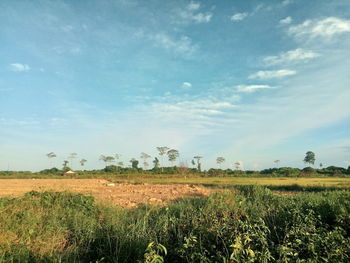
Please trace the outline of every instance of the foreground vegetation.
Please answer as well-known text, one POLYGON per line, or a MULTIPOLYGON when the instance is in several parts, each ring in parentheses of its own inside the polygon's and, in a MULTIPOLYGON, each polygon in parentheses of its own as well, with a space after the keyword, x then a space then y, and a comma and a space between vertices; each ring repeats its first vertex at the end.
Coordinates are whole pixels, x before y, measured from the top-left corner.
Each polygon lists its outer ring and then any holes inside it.
POLYGON ((42 193, 30 192, 23 197, 15 199, 0 198, 0 262, 159 262, 163 259, 167 262, 350 262, 350 191, 324 191, 317 193, 305 193, 289 196, 274 194, 264 187, 249 186, 239 186, 235 191, 226 190, 208 197, 179 200, 166 207, 143 206, 132 210, 107 207, 95 204, 93 198, 78 194, 46 192, 42 193))

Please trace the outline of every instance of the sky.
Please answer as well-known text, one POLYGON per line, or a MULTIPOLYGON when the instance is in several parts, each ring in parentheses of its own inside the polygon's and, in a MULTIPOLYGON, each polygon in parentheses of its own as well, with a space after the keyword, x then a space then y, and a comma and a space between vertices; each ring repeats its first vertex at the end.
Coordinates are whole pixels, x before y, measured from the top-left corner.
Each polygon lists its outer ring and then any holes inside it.
POLYGON ((307 151, 313 151, 316 156, 315 167, 321 163, 325 166, 334 165, 346 167, 350 164, 350 1, 346 0, 269 0, 265 1, 225 0, 190 1, 186 0, 65 0, 0 0, 0 170, 26 170, 37 171, 51 166, 46 154, 52 151, 57 155, 52 164, 60 168, 70 153, 75 152, 79 156, 71 166, 79 170, 78 159, 86 159, 85 169, 100 169, 105 165, 99 161, 99 156, 121 154, 121 160, 128 165, 131 158, 139 159, 141 151, 158 157, 157 147, 163 145, 180 151, 179 161, 189 165, 193 156, 202 156, 203 168, 217 167, 216 158, 222 155, 226 160, 222 168, 231 168, 238 160, 244 169, 262 169, 275 166, 274 160, 280 160, 279 166, 305 167, 303 160, 307 151))

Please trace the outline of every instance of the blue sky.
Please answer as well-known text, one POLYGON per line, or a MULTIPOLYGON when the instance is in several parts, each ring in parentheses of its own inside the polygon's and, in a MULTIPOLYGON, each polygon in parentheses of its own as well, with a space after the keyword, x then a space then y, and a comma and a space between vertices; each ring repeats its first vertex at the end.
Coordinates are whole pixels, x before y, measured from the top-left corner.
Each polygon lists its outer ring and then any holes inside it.
POLYGON ((304 152, 311 150, 315 152, 317 164, 348 166, 350 161, 350 2, 346 0, 323 1, 319 0, 251 1, 236 0, 224 1, 100 0, 40 1, 1 0, 0 8, 0 169, 39 170, 47 167, 49 163, 45 155, 52 151, 58 154, 54 164, 59 167, 69 153, 76 152, 79 158, 87 159, 86 167, 90 169, 104 167, 98 159, 101 154, 109 155, 122 154, 121 158, 125 163, 133 157, 139 158, 141 152, 157 156, 156 146, 166 146, 180 150, 180 160, 190 163, 192 156, 202 155, 204 168, 216 167, 215 158, 221 155, 227 159, 222 167, 231 167, 234 162, 241 161, 245 169, 259 169, 274 166, 273 161, 279 158, 281 166, 303 167, 304 152))

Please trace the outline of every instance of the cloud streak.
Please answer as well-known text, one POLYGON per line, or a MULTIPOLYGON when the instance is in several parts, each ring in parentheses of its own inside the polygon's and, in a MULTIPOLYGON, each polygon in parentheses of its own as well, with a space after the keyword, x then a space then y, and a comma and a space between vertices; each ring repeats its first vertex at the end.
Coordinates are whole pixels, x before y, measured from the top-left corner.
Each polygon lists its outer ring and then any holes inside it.
POLYGON ((301 62, 306 62, 311 60, 320 56, 320 54, 310 50, 306 50, 301 48, 296 49, 285 52, 283 52, 275 56, 268 56, 264 58, 263 59, 264 63, 269 66, 273 65, 288 64, 293 64, 301 62))
POLYGON ((241 21, 247 17, 248 15, 248 13, 244 13, 246 12, 242 13, 237 13, 232 15, 230 19, 232 20, 230 21, 238 22, 236 21, 241 21))
POLYGON ((297 38, 305 38, 310 39, 323 38, 330 39, 337 35, 350 32, 350 20, 343 19, 335 17, 330 17, 320 20, 306 20, 302 23, 298 25, 291 26, 288 30, 289 34, 297 38))
POLYGON ((254 92, 258 90, 265 89, 270 89, 275 88, 268 85, 239 85, 237 86, 236 87, 237 91, 240 92, 250 93, 254 92))
POLYGON ((250 75, 248 78, 251 79, 258 79, 263 80, 274 79, 278 79, 283 78, 289 76, 295 75, 297 72, 293 70, 285 69, 282 69, 278 70, 260 71, 250 75))

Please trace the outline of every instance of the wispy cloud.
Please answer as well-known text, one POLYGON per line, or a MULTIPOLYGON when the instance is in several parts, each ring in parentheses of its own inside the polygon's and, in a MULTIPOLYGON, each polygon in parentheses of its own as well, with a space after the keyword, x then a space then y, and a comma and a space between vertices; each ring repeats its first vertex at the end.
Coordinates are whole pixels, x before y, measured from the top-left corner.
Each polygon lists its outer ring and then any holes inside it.
POLYGON ((12 71, 17 72, 23 72, 28 71, 32 68, 29 67, 29 65, 20 63, 13 63, 9 65, 9 69, 12 71))
POLYGON ((335 17, 330 17, 320 20, 307 20, 302 23, 298 25, 291 26, 288 31, 289 34, 297 38, 305 38, 310 39, 321 38, 325 38, 330 39, 336 35, 350 32, 350 20, 343 19, 335 17))
POLYGON ((280 69, 282 70, 261 71, 259 71, 255 73, 250 75, 248 78, 251 79, 259 79, 264 80, 268 79, 281 78, 288 76, 295 75, 297 71, 285 69, 280 69))
POLYGON ((179 18, 180 19, 175 22, 180 23, 186 23, 191 22, 198 23, 206 23, 210 22, 213 15, 211 12, 199 12, 200 7, 201 9, 201 4, 198 2, 190 2, 185 8, 178 11, 177 13, 179 18))
POLYGON ((230 21, 236 21, 234 22, 239 21, 240 21, 244 19, 248 16, 248 13, 235 13, 237 14, 233 14, 230 19, 232 20, 230 21))
POLYGON ((285 18, 280 20, 279 23, 282 25, 286 25, 291 23, 292 22, 292 18, 289 16, 285 18))
POLYGON ((160 33, 150 37, 155 41, 156 45, 157 45, 169 50, 173 51, 176 53, 190 55, 196 51, 198 47, 196 46, 198 45, 193 44, 191 39, 190 38, 186 36, 182 36, 178 39, 173 38, 168 35, 163 33, 160 33))
POLYGON ((250 93, 254 92, 258 90, 264 89, 268 89, 275 88, 268 85, 239 85, 237 86, 236 87, 237 91, 239 92, 243 92, 250 93))
POLYGON ((183 82, 182 84, 182 88, 187 89, 191 88, 192 86, 193 85, 189 82, 183 82))
POLYGON ((311 50, 307 50, 300 48, 299 48, 285 52, 280 53, 279 55, 273 56, 268 56, 264 58, 263 59, 264 63, 268 65, 290 64, 293 63, 306 62, 310 60, 320 56, 321 55, 311 50))

